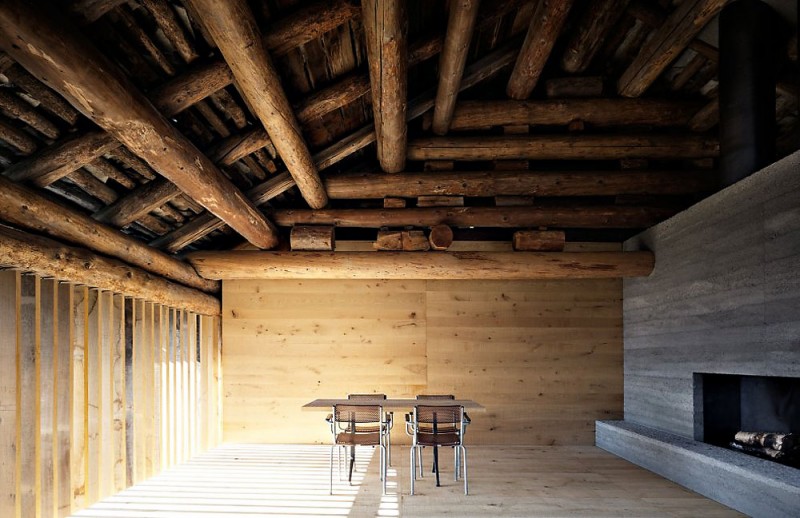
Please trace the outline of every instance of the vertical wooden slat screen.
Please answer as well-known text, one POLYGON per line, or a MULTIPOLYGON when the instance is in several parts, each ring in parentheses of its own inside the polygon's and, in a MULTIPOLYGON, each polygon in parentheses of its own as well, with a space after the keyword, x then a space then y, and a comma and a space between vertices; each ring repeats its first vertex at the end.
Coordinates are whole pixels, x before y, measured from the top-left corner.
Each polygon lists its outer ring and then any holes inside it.
POLYGON ((0 272, 0 518, 64 517, 220 443, 219 377, 220 341, 219 319, 83 286, 78 286, 5 269, 0 272))

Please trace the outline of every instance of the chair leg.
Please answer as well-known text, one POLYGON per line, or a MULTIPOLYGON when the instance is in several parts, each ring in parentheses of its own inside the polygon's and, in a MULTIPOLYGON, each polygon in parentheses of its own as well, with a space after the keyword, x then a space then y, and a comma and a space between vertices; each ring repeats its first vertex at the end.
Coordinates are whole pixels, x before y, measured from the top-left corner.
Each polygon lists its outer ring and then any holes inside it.
POLYGON ((464 489, 464 494, 468 496, 468 488, 467 465, 467 453, 465 447, 462 445, 458 447, 461 449, 463 461, 463 467, 464 489))
POLYGON ((382 483, 382 494, 386 496, 387 476, 387 461, 388 463, 387 455, 387 451, 386 446, 381 444, 379 447, 379 453, 381 458, 380 467, 381 471, 380 476, 382 483))
POLYGON ((331 447, 329 459, 330 463, 330 479, 329 494, 332 495, 333 493, 332 489, 333 487, 333 450, 336 446, 335 445, 331 446, 331 447))
POLYGON ((416 467, 415 463, 416 457, 415 446, 412 445, 410 452, 410 495, 414 495, 414 486, 416 475, 416 467))
POLYGON ((419 465, 419 474, 420 478, 424 478, 423 460, 422 453, 422 447, 417 447, 417 457, 419 465))
POLYGON ((453 447, 454 453, 454 480, 458 482, 459 476, 459 469, 460 453, 458 447, 453 447))

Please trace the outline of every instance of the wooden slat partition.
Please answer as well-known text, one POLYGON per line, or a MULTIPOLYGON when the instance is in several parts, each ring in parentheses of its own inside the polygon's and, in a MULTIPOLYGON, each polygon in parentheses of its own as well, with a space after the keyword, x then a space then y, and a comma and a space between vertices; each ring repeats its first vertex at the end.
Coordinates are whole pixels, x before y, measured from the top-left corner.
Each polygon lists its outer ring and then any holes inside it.
POLYGON ((65 517, 221 442, 219 349, 219 318, 203 316, 199 321, 196 313, 104 291, 7 269, 0 271, 0 375, 0 515, 4 518, 65 517), (167 393, 177 395, 177 402, 168 405, 167 393), (164 431, 179 429, 182 435, 170 437, 164 431), (167 357, 168 350, 178 355, 167 357))
MULTIPOLYGON (((330 437, 321 412, 301 411, 301 405, 317 397, 340 397, 353 392, 384 392, 394 397, 411 397, 419 393, 451 393, 480 402, 488 411, 474 414, 467 440, 472 444, 500 444, 561 445, 594 444, 594 420, 622 418, 622 288, 620 279, 534 280, 530 281, 320 280, 244 280, 223 282, 224 390, 224 435, 226 441, 291 443, 302 442, 329 443, 330 437)), ((396 425, 393 442, 408 441, 404 433, 396 425)))

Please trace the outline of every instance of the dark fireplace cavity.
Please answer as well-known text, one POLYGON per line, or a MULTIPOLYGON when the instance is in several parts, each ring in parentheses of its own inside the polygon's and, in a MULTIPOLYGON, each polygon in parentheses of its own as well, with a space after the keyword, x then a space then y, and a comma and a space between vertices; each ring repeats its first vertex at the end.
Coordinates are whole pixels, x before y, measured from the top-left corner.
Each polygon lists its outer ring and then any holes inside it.
POLYGON ((694 373, 695 440, 723 447, 735 449, 800 468, 800 378, 694 373), (778 434, 778 436, 767 436, 766 448, 762 436, 753 444, 742 443, 741 439, 748 434, 735 435, 740 432, 778 434), (776 437, 780 450, 775 450, 776 437), (785 434, 792 434, 784 439, 785 434))

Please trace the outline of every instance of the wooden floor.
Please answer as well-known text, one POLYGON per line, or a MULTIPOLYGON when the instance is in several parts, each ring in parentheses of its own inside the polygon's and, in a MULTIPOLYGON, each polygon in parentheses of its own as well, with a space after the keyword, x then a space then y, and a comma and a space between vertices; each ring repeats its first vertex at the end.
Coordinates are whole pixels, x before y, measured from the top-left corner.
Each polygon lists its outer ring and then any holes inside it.
MULTIPOLYGON (((435 487, 432 475, 416 482, 416 495, 409 496, 408 448, 394 446, 393 464, 389 471, 387 496, 382 496, 378 476, 378 457, 372 449, 359 449, 352 487, 334 475, 334 496, 329 495, 328 446, 228 444, 210 451, 74 515, 78 517, 110 518, 147 517, 157 518, 290 516, 294 518, 321 516, 432 517, 450 515, 462 516, 565 517, 633 516, 650 517, 741 516, 734 511, 594 447, 469 447, 470 496, 463 496, 463 484, 453 482, 451 450, 442 450, 442 487, 435 487)), ((430 452, 426 452, 425 462, 430 470, 430 452)))

